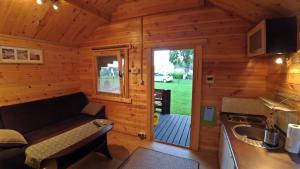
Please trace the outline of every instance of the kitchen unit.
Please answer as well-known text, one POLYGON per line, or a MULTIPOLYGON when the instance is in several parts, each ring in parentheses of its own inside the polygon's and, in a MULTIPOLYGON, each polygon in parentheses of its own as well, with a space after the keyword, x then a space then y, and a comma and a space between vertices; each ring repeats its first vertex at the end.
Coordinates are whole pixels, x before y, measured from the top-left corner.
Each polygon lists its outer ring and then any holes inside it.
POLYGON ((300 168, 300 158, 299 154, 291 154, 286 152, 283 147, 283 143, 279 144, 282 146, 279 148, 267 148, 263 146, 255 145, 254 141, 262 143, 262 136, 259 135, 263 134, 258 132, 254 133, 249 133, 254 135, 248 140, 253 140, 247 142, 248 139, 240 139, 235 136, 233 128, 238 125, 247 125, 260 126, 263 131, 263 124, 261 122, 266 119, 262 116, 257 116, 240 114, 238 115, 233 115, 234 118, 228 118, 230 117, 228 113, 221 113, 221 120, 222 124, 220 138, 220 149, 219 153, 220 167, 222 169, 270 169, 295 169, 300 168), (264 119, 260 122, 258 121, 259 118, 264 119), (249 121, 248 119, 248 117, 251 117, 249 121), (250 120, 255 118, 257 120, 250 120))
POLYGON ((221 127, 220 136, 219 153, 220 169, 236 169, 236 163, 233 154, 231 146, 226 132, 224 128, 224 126, 221 127))

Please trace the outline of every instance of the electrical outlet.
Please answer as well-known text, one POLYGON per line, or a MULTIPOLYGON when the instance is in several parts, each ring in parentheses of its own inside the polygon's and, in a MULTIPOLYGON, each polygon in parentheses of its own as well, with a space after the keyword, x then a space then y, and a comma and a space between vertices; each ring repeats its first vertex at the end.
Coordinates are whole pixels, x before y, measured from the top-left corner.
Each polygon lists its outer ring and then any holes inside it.
POLYGON ((206 75, 206 83, 209 84, 214 84, 215 77, 213 76, 215 75, 206 75))
POLYGON ((138 137, 142 140, 146 139, 146 135, 145 132, 139 132, 138 135, 138 137))

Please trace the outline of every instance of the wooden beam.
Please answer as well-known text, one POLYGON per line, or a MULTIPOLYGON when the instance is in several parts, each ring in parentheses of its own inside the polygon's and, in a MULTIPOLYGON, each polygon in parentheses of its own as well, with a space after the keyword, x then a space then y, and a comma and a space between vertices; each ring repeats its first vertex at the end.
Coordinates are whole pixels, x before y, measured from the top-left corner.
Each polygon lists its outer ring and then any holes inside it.
POLYGON ((97 16, 101 21, 105 23, 109 23, 111 19, 111 16, 108 15, 104 13, 99 10, 94 6, 91 4, 87 2, 85 2, 81 0, 64 0, 70 4, 75 6, 81 9, 90 14, 97 16))

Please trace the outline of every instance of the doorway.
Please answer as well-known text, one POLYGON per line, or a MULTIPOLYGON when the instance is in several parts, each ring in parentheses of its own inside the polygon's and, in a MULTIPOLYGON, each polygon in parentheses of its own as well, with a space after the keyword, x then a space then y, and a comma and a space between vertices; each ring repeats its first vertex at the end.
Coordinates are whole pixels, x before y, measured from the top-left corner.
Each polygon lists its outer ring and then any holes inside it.
POLYGON ((194 51, 194 49, 172 49, 168 50, 153 50, 153 86, 154 90, 153 95, 153 117, 154 115, 153 124, 153 132, 154 140, 160 142, 175 145, 177 146, 190 147, 191 131, 191 124, 193 89, 194 51))

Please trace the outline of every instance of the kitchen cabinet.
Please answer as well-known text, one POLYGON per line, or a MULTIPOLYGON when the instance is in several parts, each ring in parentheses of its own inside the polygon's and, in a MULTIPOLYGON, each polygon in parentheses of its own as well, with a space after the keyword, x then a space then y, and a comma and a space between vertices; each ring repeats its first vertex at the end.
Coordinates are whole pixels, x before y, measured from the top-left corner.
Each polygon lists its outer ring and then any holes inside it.
POLYGON ((247 54, 249 57, 258 56, 270 55, 281 54, 285 54, 295 52, 297 51, 297 17, 287 17, 285 18, 265 19, 247 33, 247 54))
POLYGON ((219 159, 220 169, 237 169, 236 165, 235 164, 234 158, 229 141, 226 133, 225 132, 224 126, 222 126, 221 129, 220 135, 219 152, 219 159))

